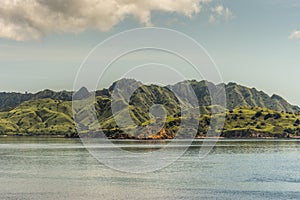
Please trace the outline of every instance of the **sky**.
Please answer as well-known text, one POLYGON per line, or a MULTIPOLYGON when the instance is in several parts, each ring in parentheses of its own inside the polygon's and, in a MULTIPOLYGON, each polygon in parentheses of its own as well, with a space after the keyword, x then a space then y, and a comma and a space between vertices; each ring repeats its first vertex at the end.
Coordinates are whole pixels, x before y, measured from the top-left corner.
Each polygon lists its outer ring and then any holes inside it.
MULTIPOLYGON (((270 95, 275 94, 281 95, 291 103, 300 105, 300 91, 298 93, 300 68, 300 1, 296 0, 201 0, 143 0, 137 1, 129 0, 1 0, 0 8, 0 91, 34 92, 48 88, 55 90, 72 90, 79 69, 85 58, 94 47, 111 36, 130 29, 146 27, 159 27, 171 29, 181 32, 192 38, 202 45, 216 64, 223 82, 236 82, 243 85, 265 91, 270 95)), ((133 64, 132 58, 126 63, 119 63, 111 73, 117 73, 119 68, 126 64, 133 64)), ((113 76, 106 76, 107 83, 101 86, 106 87, 114 80, 113 76)), ((141 58, 149 56, 145 54, 139 57, 141 58)), ((184 64, 180 67, 184 69, 184 64)))

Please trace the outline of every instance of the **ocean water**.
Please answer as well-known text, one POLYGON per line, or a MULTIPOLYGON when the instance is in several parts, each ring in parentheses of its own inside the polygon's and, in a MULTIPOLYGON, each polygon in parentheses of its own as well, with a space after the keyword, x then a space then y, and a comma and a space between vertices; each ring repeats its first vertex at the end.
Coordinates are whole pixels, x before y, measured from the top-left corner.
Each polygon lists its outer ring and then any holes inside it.
MULTIPOLYGON (((9 137, 0 139, 0 200, 38 200, 49 199, 75 200, 79 199, 90 200, 99 199, 103 200, 142 199, 157 199, 166 200, 183 199, 187 200, 198 199, 300 199, 300 140, 219 140, 207 156, 199 159, 199 147, 203 144, 201 140, 194 141, 190 147, 177 161, 162 169, 152 172, 139 174, 120 172, 110 168, 96 160, 86 149, 79 139, 51 138, 25 137, 9 137)), ((150 151, 154 151, 164 145, 164 142, 152 144, 146 141, 115 141, 116 144, 129 151, 144 153, 150 151)), ((168 147, 167 151, 174 152, 184 147, 187 142, 183 140, 175 145, 168 147)), ((106 147, 98 151, 106 151, 107 159, 110 159, 109 152, 113 147, 106 147)), ((115 158, 112 152, 111 159, 115 158)), ((126 158, 121 162, 127 162, 126 158)))

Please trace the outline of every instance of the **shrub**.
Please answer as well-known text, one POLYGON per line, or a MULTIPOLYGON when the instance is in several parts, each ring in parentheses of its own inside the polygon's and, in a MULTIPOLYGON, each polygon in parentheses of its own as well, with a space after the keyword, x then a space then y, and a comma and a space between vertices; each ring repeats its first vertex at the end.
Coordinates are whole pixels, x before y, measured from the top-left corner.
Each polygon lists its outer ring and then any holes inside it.
POLYGON ((280 115, 282 114, 276 113, 272 116, 274 116, 274 119, 279 119, 283 116, 280 115))
POLYGON ((256 118, 260 117, 262 114, 262 113, 263 112, 260 111, 256 112, 255 117, 256 118))
POLYGON ((261 129, 261 127, 262 126, 258 125, 257 124, 256 129, 261 129))
POLYGON ((265 114, 264 120, 266 120, 272 117, 272 116, 269 112, 266 116, 265 114))
POLYGON ((293 133, 293 130, 290 128, 288 128, 284 130, 284 132, 292 134, 290 133, 293 133))
POLYGON ((233 115, 232 118, 233 120, 237 120, 237 115, 233 115))

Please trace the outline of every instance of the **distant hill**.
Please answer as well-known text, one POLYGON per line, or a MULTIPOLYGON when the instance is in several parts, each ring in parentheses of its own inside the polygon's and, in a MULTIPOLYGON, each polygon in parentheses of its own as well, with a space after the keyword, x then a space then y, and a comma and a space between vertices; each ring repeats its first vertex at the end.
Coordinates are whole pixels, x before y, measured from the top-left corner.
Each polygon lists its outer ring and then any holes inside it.
MULTIPOLYGON (((277 95, 269 96, 263 92, 233 83, 218 85, 209 82, 190 80, 189 83, 193 89, 197 98, 201 112, 197 134, 197 137, 202 137, 206 134, 211 116, 211 109, 219 109, 224 110, 226 120, 224 129, 215 131, 220 132, 221 136, 228 137, 271 137, 275 135, 279 137, 286 137, 299 135, 300 129, 300 118, 298 115, 300 108, 290 104, 281 97, 277 95), (221 98, 220 88, 224 86, 226 93, 227 105, 226 109, 211 104, 210 94, 207 85, 214 91, 215 98, 221 98)), ((136 127, 146 127, 150 124, 152 119, 149 115, 149 110, 153 104, 160 104, 164 106, 166 113, 166 122, 161 131, 148 134, 147 138, 165 138, 182 137, 176 134, 181 120, 181 109, 179 101, 171 90, 176 90, 181 92, 183 98, 189 99, 190 97, 186 91, 186 82, 181 82, 168 87, 163 87, 155 85, 144 85, 132 79, 122 79, 112 84, 109 88, 96 91, 95 106, 99 123, 107 136, 111 138, 142 138, 146 136, 143 132, 138 134, 134 132, 136 127), (129 108, 130 117, 133 119, 134 124, 125 128, 125 133, 117 124, 114 117, 118 116, 122 118, 126 110, 124 101, 127 96, 118 96, 116 102, 120 109, 116 116, 112 117, 111 101, 114 89, 119 90, 125 90, 134 94, 130 97, 129 108), (117 83, 126 86, 123 88, 116 88, 117 83), (136 91, 134 85, 137 84, 141 86, 136 91)), ((67 91, 57 92, 49 90, 45 90, 34 94, 10 93, 0 93, 0 134, 45 135, 63 135, 72 137, 77 135, 73 119, 72 106, 72 96, 77 100, 83 99, 90 95, 89 91, 84 87, 74 94, 67 91)), ((186 104, 186 108, 190 107, 186 104)), ((83 120, 88 120, 83 117, 83 120)))
POLYGON ((227 106, 229 109, 233 109, 242 106, 258 107, 262 107, 271 109, 279 111, 292 112, 299 112, 300 108, 298 106, 292 105, 289 103, 283 98, 275 94, 271 96, 271 97, 262 91, 259 91, 254 88, 250 88, 236 84, 237 83, 230 83, 226 85, 225 84, 227 99, 227 106))
POLYGON ((72 99, 72 92, 64 91, 57 92, 47 89, 42 91, 41 91, 34 94, 30 93, 23 93, 9 92, 11 93, 5 92, 1 92, 0 95, 0 110, 8 110, 13 108, 28 100, 35 100, 49 98, 55 100, 71 101, 72 99))
MULTIPOLYGON (((199 102, 199 106, 207 106, 211 104, 210 99, 210 94, 207 85, 208 85, 212 88, 216 88, 224 86, 226 91, 227 105, 227 109, 233 109, 241 106, 258 107, 263 107, 279 111, 290 112, 300 112, 300 107, 293 105, 289 103, 283 98, 275 94, 270 96, 265 93, 254 88, 251 88, 233 83, 215 85, 212 83, 205 81, 197 81, 193 80, 189 81, 194 90, 199 102)), ((13 108, 28 100, 35 100, 49 98, 55 100, 71 101, 72 99, 73 92, 67 91, 61 91, 57 92, 47 89, 33 94, 31 93, 22 93, 10 92, 12 93, 4 92, 0 93, 0 110, 8 110, 13 108)), ((110 97, 112 91, 117 82, 115 82, 107 89, 100 90, 96 91, 96 96, 101 96, 110 97)), ((157 90, 157 86, 151 85, 153 86, 147 86, 147 92, 150 94, 152 90, 157 90)), ((123 81, 130 87, 131 83, 136 81, 132 79, 123 79, 123 81)), ((170 96, 172 91, 166 90, 163 92, 170 96)), ((178 87, 181 83, 176 83, 173 87, 178 87)), ((159 94, 163 96, 163 94, 159 94)))

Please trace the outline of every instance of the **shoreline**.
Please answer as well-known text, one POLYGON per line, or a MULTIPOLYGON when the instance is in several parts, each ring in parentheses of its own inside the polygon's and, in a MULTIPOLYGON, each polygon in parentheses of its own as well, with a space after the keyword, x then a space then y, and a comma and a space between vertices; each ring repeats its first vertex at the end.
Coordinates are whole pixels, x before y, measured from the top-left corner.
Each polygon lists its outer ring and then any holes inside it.
MULTIPOLYGON (((106 138, 109 140, 122 140, 127 141, 125 140, 142 141, 156 141, 154 140, 161 141, 172 140, 176 139, 183 140, 200 140, 211 139, 224 140, 229 139, 236 140, 240 139, 247 140, 253 140, 253 139, 257 140, 261 140, 278 139, 278 140, 282 139, 289 140, 289 139, 293 140, 298 139, 300 140, 300 136, 280 137, 209 137, 199 136, 201 137, 189 138, 154 138, 156 139, 150 138, 122 138, 124 137, 116 138, 106 138)), ((6 135, 0 135, 0 139, 3 138, 7 138, 11 137, 12 138, 29 138, 33 137, 38 138, 55 138, 74 139, 80 139, 80 137, 68 137, 64 135, 33 135, 13 134, 10 134, 6 135)))

